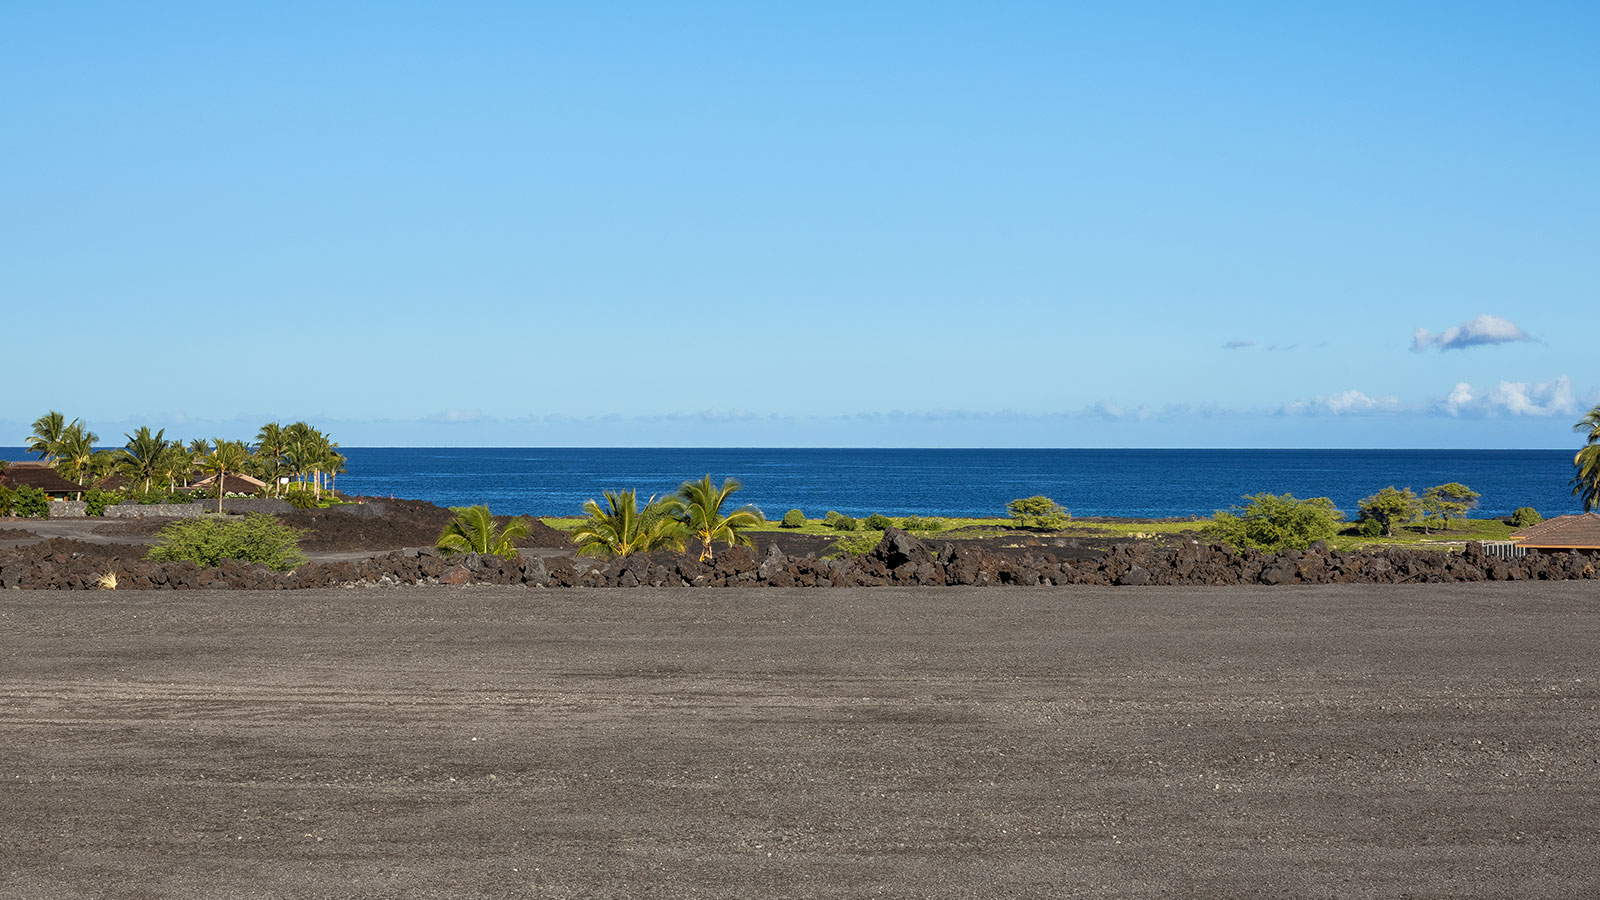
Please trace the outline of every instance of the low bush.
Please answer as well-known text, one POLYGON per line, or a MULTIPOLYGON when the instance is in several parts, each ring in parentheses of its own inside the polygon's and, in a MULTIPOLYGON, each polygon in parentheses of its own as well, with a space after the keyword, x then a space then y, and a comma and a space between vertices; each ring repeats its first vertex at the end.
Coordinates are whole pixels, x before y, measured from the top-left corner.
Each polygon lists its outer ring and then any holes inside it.
POLYGON ((875 513, 867 517, 863 522, 864 527, 869 530, 880 531, 885 530, 893 525, 892 519, 884 515, 875 513))
POLYGON ((831 558, 839 558, 845 556, 862 556, 873 550, 881 540, 880 536, 868 533, 846 535, 837 539, 833 545, 832 551, 826 557, 831 558))
POLYGON ((1243 508, 1237 507, 1230 511, 1218 511, 1211 522, 1202 528, 1203 533, 1238 547, 1250 547, 1273 551, 1291 548, 1304 551, 1314 542, 1331 538, 1337 533, 1343 514, 1328 497, 1297 499, 1291 494, 1278 495, 1261 493, 1243 498, 1249 502, 1243 508))
POLYGON ((1517 528, 1522 528, 1541 523, 1543 519, 1542 515, 1532 507, 1520 507, 1512 512, 1510 519, 1510 525, 1517 528))
POLYGON ((304 532, 284 525, 270 515, 252 514, 243 518, 217 517, 212 516, 175 522, 162 529, 147 558, 154 561, 190 561, 204 567, 214 566, 230 558, 265 565, 282 572, 296 567, 307 561, 298 544, 304 532))
POLYGON ((804 527, 807 523, 806 517, 802 510, 798 509, 791 509, 785 514, 780 522, 780 527, 787 528, 799 528, 804 527))
POLYGON ((828 523, 831 528, 838 531, 849 532, 853 532, 858 529, 859 525, 858 521, 854 518, 847 515, 839 514, 828 523))
POLYGON ((93 517, 103 517, 107 507, 116 503, 120 497, 115 493, 102 490, 98 488, 93 488, 83 494, 86 505, 86 515, 93 517))
POLYGON ((49 513, 49 498, 43 491, 35 487, 25 485, 16 490, 12 503, 13 514, 19 517, 47 518, 49 513))
POLYGON ((289 491, 283 498, 291 507, 301 510, 318 509, 320 505, 313 494, 308 491, 289 491))
POLYGON ((12 515, 15 496, 15 492, 10 489, 0 485, 0 516, 8 516, 12 515))
POLYGON ((903 520, 902 528, 907 531, 935 532, 944 530, 946 524, 942 519, 931 517, 909 516, 903 520))
POLYGON ((1363 537, 1370 538, 1375 538, 1382 535, 1384 528, 1382 523, 1374 519, 1363 519, 1358 522, 1356 528, 1357 534, 1363 537))

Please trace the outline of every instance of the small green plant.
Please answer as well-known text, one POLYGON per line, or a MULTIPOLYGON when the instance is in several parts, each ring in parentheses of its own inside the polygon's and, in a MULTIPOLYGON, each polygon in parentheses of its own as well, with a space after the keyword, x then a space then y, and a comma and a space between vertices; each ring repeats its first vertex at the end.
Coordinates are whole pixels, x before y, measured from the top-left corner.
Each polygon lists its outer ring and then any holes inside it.
POLYGON ((14 514, 19 517, 30 518, 28 517, 45 518, 49 516, 49 498, 41 489, 28 485, 24 485, 16 490, 12 505, 14 514))
POLYGON ((280 571, 292 569, 307 561, 298 544, 304 532, 284 525, 270 515, 252 514, 241 519, 211 516, 172 523, 158 533, 157 541, 146 557, 154 561, 190 561, 205 567, 214 566, 223 560, 234 559, 265 565, 280 571))
POLYGON ((15 497, 15 491, 0 485, 0 516, 8 516, 12 515, 15 497))
POLYGON ((941 518, 913 516, 906 517, 903 521, 903 528, 907 531, 933 532, 942 531, 945 527, 945 523, 941 518))
POLYGON ((97 488, 92 488, 83 495, 86 505, 86 515, 92 517, 103 517, 107 507, 118 502, 118 495, 112 492, 108 492, 97 488))
POLYGON ((852 532, 858 530, 858 521, 854 518, 847 515, 839 514, 835 514, 831 520, 825 523, 834 530, 846 532, 852 532))
POLYGON ((1289 548, 1305 550, 1315 541, 1331 539, 1336 533, 1343 514, 1329 498, 1323 497, 1300 500, 1290 494, 1278 495, 1259 493, 1242 498, 1249 501, 1243 508, 1236 507, 1229 511, 1218 511, 1211 522, 1201 529, 1204 533, 1238 547, 1252 547, 1273 551, 1289 548))
POLYGON ((1510 525, 1516 528, 1522 528, 1541 523, 1544 519, 1538 511, 1530 507, 1520 507, 1512 512, 1510 519, 1510 525))
POLYGON ((1378 521, 1374 519, 1361 519, 1356 526, 1356 531, 1360 536, 1368 538, 1375 538, 1381 536, 1383 532, 1383 525, 1378 521))
POLYGON ((799 509, 790 509, 783 517, 780 523, 780 527, 787 528, 803 528, 807 523, 807 519, 803 511, 799 509))
POLYGON ((1042 495, 1037 495, 1032 497, 1016 499, 1007 503, 1007 511, 1019 527, 1034 529, 1059 530, 1066 528, 1070 518, 1070 513, 1053 499, 1042 495))
POLYGON ((827 554, 827 558, 839 558, 845 556, 861 556, 873 550, 881 540, 880 536, 870 533, 860 533, 843 536, 835 540, 831 553, 827 554))
POLYGON ((297 490, 286 493, 283 499, 293 508, 301 510, 319 509, 320 504, 313 493, 309 491, 297 490))
POLYGON ((491 554, 505 558, 515 558, 518 554, 515 539, 527 537, 530 532, 529 522, 520 517, 511 519, 502 529, 497 531, 489 509, 485 504, 462 508, 451 508, 457 517, 446 526, 434 546, 446 554, 463 553, 491 554))
POLYGON ((876 531, 881 531, 885 530, 893 525, 892 519, 882 514, 875 513, 869 516, 863 521, 863 525, 866 529, 876 531))

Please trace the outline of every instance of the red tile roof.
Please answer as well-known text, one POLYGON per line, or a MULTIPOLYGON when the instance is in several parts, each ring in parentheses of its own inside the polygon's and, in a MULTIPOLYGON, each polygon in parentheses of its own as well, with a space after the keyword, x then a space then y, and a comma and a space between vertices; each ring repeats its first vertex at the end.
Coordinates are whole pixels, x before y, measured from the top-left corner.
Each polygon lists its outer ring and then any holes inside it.
POLYGON ((1512 536, 1519 546, 1536 549, 1600 549, 1600 513, 1588 513, 1580 515, 1560 516, 1514 532, 1512 536))

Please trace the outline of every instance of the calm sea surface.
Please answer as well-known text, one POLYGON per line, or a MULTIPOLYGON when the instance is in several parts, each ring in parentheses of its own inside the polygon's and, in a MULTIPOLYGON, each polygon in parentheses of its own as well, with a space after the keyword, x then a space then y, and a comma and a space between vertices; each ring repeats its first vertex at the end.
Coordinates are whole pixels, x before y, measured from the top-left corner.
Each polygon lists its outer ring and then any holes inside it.
POLYGON ((1479 514, 1503 515, 1520 506, 1532 506, 1546 516, 1582 511, 1569 491, 1572 451, 1561 450, 1091 450, 895 449, 345 448, 350 470, 337 481, 341 492, 424 499, 443 505, 487 504, 498 514, 577 515, 584 500, 607 490, 636 488, 642 498, 672 492, 682 481, 710 474, 717 480, 736 476, 746 487, 737 500, 756 504, 770 517, 796 507, 815 517, 833 509, 848 514, 1003 515, 1006 502, 1040 493, 1055 498, 1076 515, 1157 517, 1203 515, 1234 505, 1243 494, 1261 492, 1330 497, 1351 514, 1360 498, 1388 485, 1421 490, 1448 481, 1461 481, 1484 495, 1479 514))
MULTIPOLYGON (((1241 495, 1264 491, 1328 497, 1352 515, 1359 499, 1389 484, 1421 490, 1448 481, 1461 481, 1483 494, 1479 515, 1505 515, 1518 506, 1532 506, 1546 516, 1582 511, 1569 489, 1572 450, 1180 450, 860 449, 340 448, 349 458, 348 473, 339 477, 337 488, 351 494, 413 498, 454 506, 483 503, 502 514, 576 515, 584 500, 608 490, 636 488, 642 498, 674 491, 681 482, 710 473, 716 480, 737 476, 746 487, 735 499, 759 506, 770 517, 796 507, 815 517, 834 509, 848 514, 1003 515, 1008 500, 1042 493, 1059 501, 1075 515, 1155 517, 1206 515, 1238 503, 1241 495)), ((20 448, 0 448, 1 459, 30 459, 20 448)))

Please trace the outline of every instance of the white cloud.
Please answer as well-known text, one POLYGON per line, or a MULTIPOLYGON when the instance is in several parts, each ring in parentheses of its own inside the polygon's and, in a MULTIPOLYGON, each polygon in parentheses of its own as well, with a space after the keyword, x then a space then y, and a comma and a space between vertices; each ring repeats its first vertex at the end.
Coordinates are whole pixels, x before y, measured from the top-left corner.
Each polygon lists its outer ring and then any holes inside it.
POLYGON ((1494 416, 1498 415, 1531 416, 1576 415, 1578 406, 1569 377, 1563 375, 1551 381, 1540 383, 1502 381, 1493 388, 1486 391, 1477 390, 1465 382, 1458 383, 1442 403, 1438 407, 1451 416, 1494 416))
POLYGON ((1290 415, 1343 415, 1397 412, 1400 407, 1398 399, 1392 396, 1371 397, 1358 390, 1350 389, 1339 393, 1319 396, 1309 401, 1294 401, 1283 406, 1279 413, 1290 415))
POLYGON ((480 409, 463 409, 451 408, 427 417, 427 421, 451 424, 477 422, 485 418, 480 409))
POLYGON ((1439 350, 1462 349, 1473 346, 1518 342, 1526 342, 1534 340, 1519 327, 1507 319, 1490 315, 1481 315, 1476 318, 1457 326, 1453 326, 1436 335, 1424 328, 1415 328, 1411 352, 1422 353, 1431 347, 1439 350))

